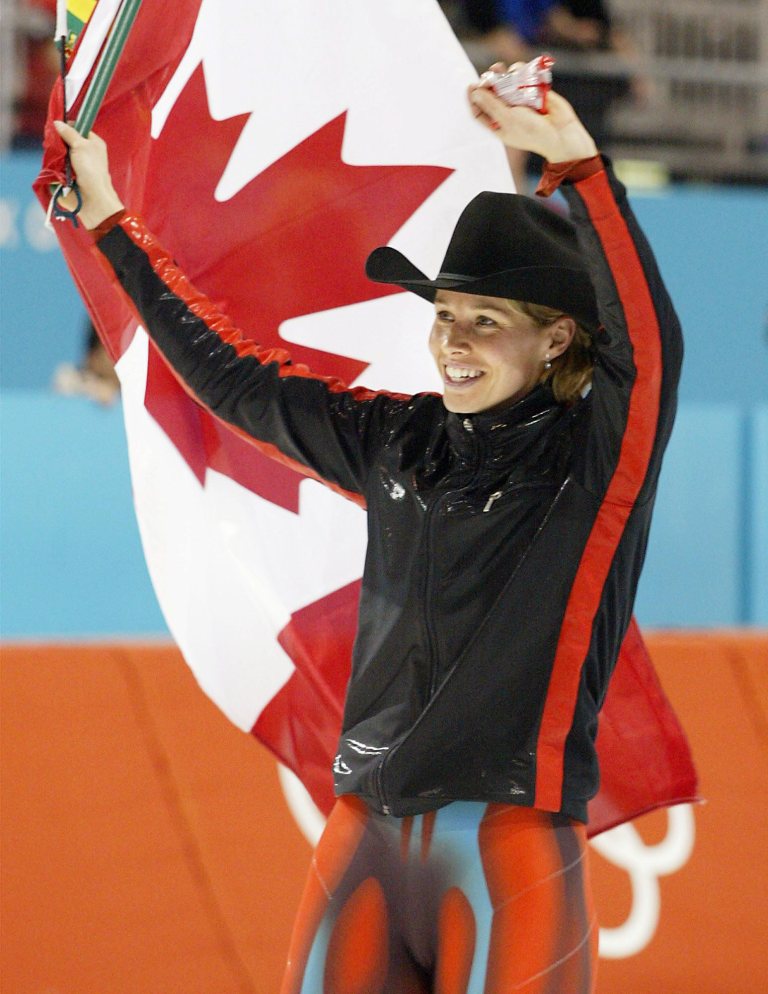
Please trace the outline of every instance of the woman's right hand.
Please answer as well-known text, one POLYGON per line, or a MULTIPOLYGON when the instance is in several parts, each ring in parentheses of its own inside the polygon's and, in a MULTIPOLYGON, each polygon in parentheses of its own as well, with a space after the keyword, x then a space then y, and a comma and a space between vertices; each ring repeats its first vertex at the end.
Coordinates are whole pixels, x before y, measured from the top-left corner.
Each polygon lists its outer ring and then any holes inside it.
MULTIPOLYGON (((77 216, 85 228, 90 230, 98 226, 104 220, 124 207, 113 187, 109 171, 107 147, 105 142, 92 131, 87 138, 81 135, 72 127, 60 121, 55 121, 54 125, 61 138, 69 147, 72 166, 82 200, 82 206, 77 216)), ((70 211, 76 204, 76 198, 73 193, 61 199, 61 205, 70 211)))

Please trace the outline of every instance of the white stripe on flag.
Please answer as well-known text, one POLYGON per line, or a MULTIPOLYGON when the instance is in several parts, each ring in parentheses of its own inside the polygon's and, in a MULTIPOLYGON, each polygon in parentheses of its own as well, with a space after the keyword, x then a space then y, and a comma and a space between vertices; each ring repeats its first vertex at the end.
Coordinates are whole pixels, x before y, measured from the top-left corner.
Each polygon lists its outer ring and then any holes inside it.
MULTIPOLYGON (((202 488, 178 452, 144 406, 148 347, 147 335, 140 329, 117 366, 121 382, 133 489, 138 522, 152 582, 171 632, 202 688, 237 726, 249 732, 264 707, 292 675, 294 666, 275 638, 291 615, 265 583, 256 560, 245 572, 241 561, 232 553, 233 539, 217 507, 216 486, 202 488)), ((224 489, 239 487, 228 479, 222 485, 224 489)), ((260 498, 247 494, 256 503, 260 498)))

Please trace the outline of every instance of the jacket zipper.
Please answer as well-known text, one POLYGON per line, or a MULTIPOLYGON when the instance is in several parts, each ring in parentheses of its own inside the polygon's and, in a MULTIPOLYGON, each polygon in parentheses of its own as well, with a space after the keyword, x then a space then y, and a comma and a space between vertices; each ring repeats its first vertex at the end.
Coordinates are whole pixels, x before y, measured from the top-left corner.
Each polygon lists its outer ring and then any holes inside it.
MULTIPOLYGON (((459 490, 447 491, 438 497, 428 509, 426 555, 427 566, 424 584, 424 606, 429 668, 428 693, 425 710, 436 691, 439 666, 438 642, 432 621, 431 602, 429 596, 433 572, 433 542, 435 523, 440 506, 451 497, 458 493, 469 490, 482 475, 485 464, 487 452, 481 441, 474 433, 474 427, 470 418, 464 418, 463 425, 468 435, 474 438, 475 454, 477 464, 471 479, 459 490)), ((490 498, 483 511, 489 510, 492 502, 502 494, 498 493, 490 498)))
POLYGON ((490 495, 483 509, 483 513, 486 513, 490 511, 494 502, 502 496, 502 491, 496 491, 490 495))
POLYGON ((375 786, 381 812, 386 815, 390 814, 391 810, 386 801, 383 782, 383 769, 385 761, 391 753, 387 753, 381 760, 375 772, 375 786))
MULTIPOLYGON (((428 694, 422 714, 426 711, 436 690, 439 658, 437 647, 437 640, 432 621, 432 612, 429 606, 429 594, 433 572, 432 563, 432 553, 434 526, 438 510, 441 504, 458 491, 448 491, 437 498, 428 508, 426 514, 426 559, 427 565, 424 584, 425 624, 427 640, 427 652, 429 667, 428 694)), ((391 811, 386 798, 383 781, 385 764, 399 747, 395 745, 381 760, 375 772, 375 788, 381 811, 388 816, 391 811)), ((488 512, 495 501, 502 495, 502 491, 496 491, 490 495, 483 511, 488 512)))
MULTIPOLYGON (((436 512, 440 504, 460 491, 449 491, 437 498, 428 510, 429 519, 427 526, 427 569, 424 587, 425 621, 430 668, 430 676, 428 686, 428 697, 427 706, 436 691, 439 654, 436 649, 437 639, 431 620, 432 613, 429 607, 429 590, 431 585, 432 571, 432 542, 434 523, 436 512)), ((494 503, 505 494, 508 496, 512 493, 532 488, 539 488, 542 484, 531 482, 526 482, 513 485, 504 490, 497 490, 490 494, 485 503, 482 513, 488 513, 492 508, 494 503)))
MULTIPOLYGON (((433 527, 436 512, 441 503, 454 492, 449 491, 436 498, 428 507, 425 513, 425 529, 426 533, 425 558, 427 565, 424 582, 423 592, 425 607, 426 652, 429 666, 428 694, 422 714, 434 692, 438 667, 435 660, 436 652, 436 641, 430 617, 428 594, 432 575, 432 559, 431 555, 433 527)), ((375 772, 374 785, 380 808, 383 814, 388 815, 392 812, 385 793, 384 782, 384 766, 399 747, 399 742, 383 756, 375 772)))
POLYGON ((439 658, 439 653, 437 647, 437 639, 432 619, 433 614, 429 597, 432 584, 433 570, 433 536, 437 511, 442 502, 453 493, 449 492, 437 498, 428 510, 426 560, 427 564, 424 583, 424 609, 429 669, 429 678, 427 688, 427 704, 434 694, 436 688, 439 658))

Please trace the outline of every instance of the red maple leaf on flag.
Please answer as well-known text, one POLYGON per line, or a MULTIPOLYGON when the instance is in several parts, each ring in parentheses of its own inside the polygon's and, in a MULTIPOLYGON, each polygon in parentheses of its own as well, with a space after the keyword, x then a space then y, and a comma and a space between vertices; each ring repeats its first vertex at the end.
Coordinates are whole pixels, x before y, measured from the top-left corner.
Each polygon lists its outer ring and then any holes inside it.
MULTIPOLYGON (((386 296, 399 290, 370 282, 364 275, 364 261, 373 248, 386 242, 451 173, 451 169, 425 166, 350 166, 340 158, 347 113, 338 116, 288 152, 225 202, 214 200, 214 191, 249 115, 242 115, 217 122, 210 117, 202 67, 198 67, 181 93, 152 151, 146 184, 152 198, 146 221, 161 241, 171 246, 179 263, 192 282, 232 319, 245 335, 267 347, 286 346, 279 333, 280 324, 288 319, 386 296)), ((269 459, 189 398, 153 347, 148 378, 147 407, 202 481, 206 467, 213 468, 276 504, 297 512, 300 474, 269 459), (192 425, 199 426, 190 445, 192 425)), ((291 344, 292 361, 306 364, 318 375, 333 375, 350 384, 366 369, 366 362, 291 344)))

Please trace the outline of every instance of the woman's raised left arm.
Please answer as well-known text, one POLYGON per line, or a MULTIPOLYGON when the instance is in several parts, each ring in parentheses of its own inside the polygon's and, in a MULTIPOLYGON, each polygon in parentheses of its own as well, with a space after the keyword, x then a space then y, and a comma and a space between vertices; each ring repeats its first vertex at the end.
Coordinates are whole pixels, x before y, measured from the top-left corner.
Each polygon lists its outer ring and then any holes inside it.
POLYGON ((581 482, 591 491, 620 504, 634 504, 652 496, 674 418, 683 347, 680 325, 651 250, 628 202, 623 185, 615 178, 609 161, 598 156, 595 143, 568 102, 551 91, 546 115, 525 107, 509 107, 485 87, 471 87, 468 96, 475 116, 508 147, 525 149, 541 155, 548 163, 539 191, 549 194, 558 186, 566 198, 595 291, 601 328, 594 337, 596 359, 591 396, 590 437, 586 438, 575 471, 581 482))

